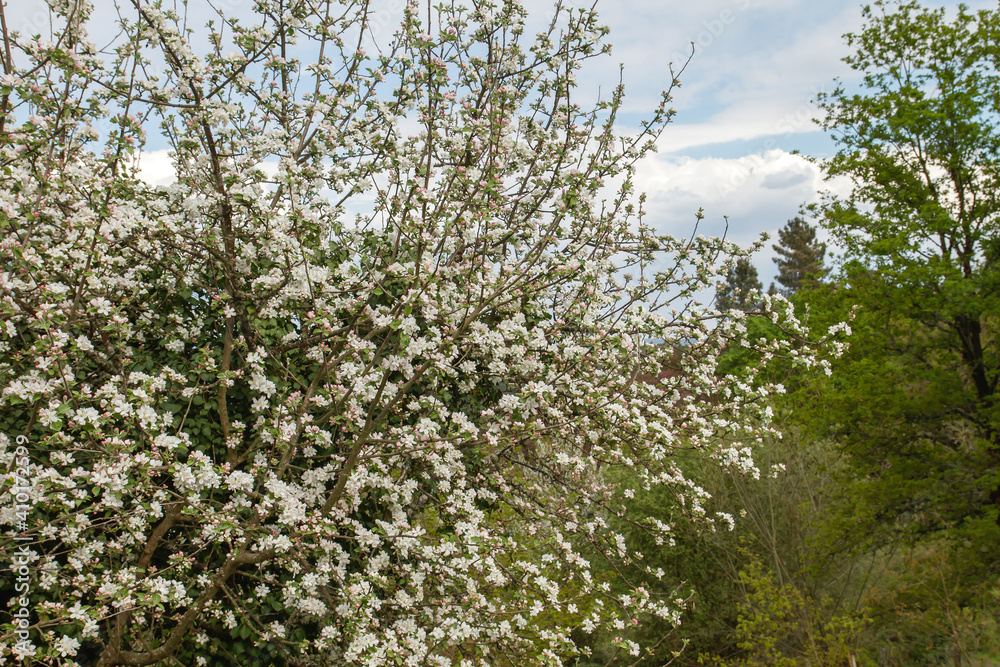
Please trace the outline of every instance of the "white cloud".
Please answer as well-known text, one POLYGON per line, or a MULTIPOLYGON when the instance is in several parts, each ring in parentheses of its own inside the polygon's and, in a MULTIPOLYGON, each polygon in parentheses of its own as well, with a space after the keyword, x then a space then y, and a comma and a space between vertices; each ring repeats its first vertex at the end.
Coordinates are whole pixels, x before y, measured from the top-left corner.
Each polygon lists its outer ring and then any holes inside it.
MULTIPOLYGON (((648 220, 662 232, 682 236, 690 235, 694 228, 696 212, 703 208, 705 217, 698 230, 707 235, 723 235, 744 246, 750 246, 765 231, 775 240, 778 230, 791 218, 798 214, 803 204, 817 201, 819 192, 828 189, 839 195, 847 194, 847 185, 842 182, 824 182, 819 166, 798 155, 779 150, 765 152, 732 159, 712 158, 698 159, 666 155, 655 155, 643 161, 637 170, 636 188, 647 193, 648 220)), ((775 273, 769 242, 755 262, 763 282, 767 283, 775 273)))
POLYGON ((668 126, 657 141, 660 152, 677 152, 712 144, 813 132, 820 128, 812 121, 822 112, 811 103, 800 103, 797 107, 793 100, 775 99, 755 101, 738 107, 731 107, 699 123, 676 123, 668 126))
POLYGON ((169 185, 177 180, 174 164, 169 150, 164 149, 152 151, 145 151, 140 155, 138 177, 143 181, 151 186, 169 185))

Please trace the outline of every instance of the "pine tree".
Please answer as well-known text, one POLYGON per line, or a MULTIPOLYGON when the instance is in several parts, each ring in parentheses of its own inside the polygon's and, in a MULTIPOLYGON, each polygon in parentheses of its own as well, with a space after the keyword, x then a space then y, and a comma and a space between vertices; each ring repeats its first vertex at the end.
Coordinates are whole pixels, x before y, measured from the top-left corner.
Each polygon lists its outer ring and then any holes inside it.
POLYGON ((794 217, 778 232, 779 242, 771 247, 780 255, 772 260, 778 265, 779 272, 776 279, 784 288, 781 292, 787 296, 799 291, 802 287, 814 284, 828 272, 823 265, 827 245, 816 241, 816 228, 800 217, 794 217))
POLYGON ((725 283, 719 285, 717 289, 716 305, 718 310, 725 312, 732 309, 748 312, 757 308, 759 304, 759 296, 762 286, 755 266, 746 258, 739 258, 734 266, 729 269, 725 283))

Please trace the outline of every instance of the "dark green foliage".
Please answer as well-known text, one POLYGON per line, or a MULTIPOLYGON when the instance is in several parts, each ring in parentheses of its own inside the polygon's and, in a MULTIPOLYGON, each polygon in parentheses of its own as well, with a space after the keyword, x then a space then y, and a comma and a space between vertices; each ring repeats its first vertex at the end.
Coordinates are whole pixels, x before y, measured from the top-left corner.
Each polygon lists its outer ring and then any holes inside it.
POLYGON ((802 395, 798 418, 807 420, 836 441, 853 463, 851 474, 844 482, 844 535, 863 536, 870 546, 882 546, 902 540, 912 542, 939 531, 970 531, 976 535, 995 520, 990 495, 998 480, 991 442, 980 425, 984 415, 977 415, 980 403, 952 334, 945 328, 930 328, 915 316, 904 313, 906 296, 887 289, 877 273, 855 273, 850 287, 812 296, 813 309, 847 316, 850 304, 868 294, 885 298, 865 302, 855 318, 851 349, 836 365, 832 377, 820 379, 802 395))
MULTIPOLYGON (((724 375, 733 375, 738 376, 745 375, 748 368, 759 368, 762 364, 762 354, 759 350, 751 349, 741 345, 735 345, 726 349, 719 359, 717 373, 724 375)), ((782 336, 782 331, 768 318, 762 315, 750 315, 743 321, 751 340, 765 339, 770 340, 776 339, 782 336)), ((787 382, 786 377, 791 369, 786 361, 780 360, 771 363, 764 374, 768 379, 780 382, 787 382)))
MULTIPOLYGON (((741 587, 738 576, 740 561, 737 546, 740 539, 747 536, 747 524, 734 533, 726 529, 709 529, 706 519, 685 509, 674 494, 663 488, 656 488, 626 501, 635 523, 625 521, 615 522, 615 529, 622 532, 630 545, 647 555, 642 561, 622 570, 607 570, 605 574, 612 585, 612 595, 619 595, 625 590, 620 582, 645 578, 650 581, 653 595, 686 599, 687 607, 680 628, 665 620, 647 619, 626 631, 626 637, 642 645, 656 648, 637 664, 649 667, 667 664, 677 651, 681 653, 676 665, 695 665, 699 652, 725 656, 737 649, 731 635, 738 619, 734 601, 741 597, 741 587), (652 516, 672 526, 675 545, 658 545, 642 527, 641 518, 652 516), (643 571, 647 568, 662 568, 665 575, 661 581, 655 582, 643 571)), ((732 491, 733 480, 709 462, 693 458, 685 462, 684 472, 714 495, 708 506, 709 511, 735 511, 736 500, 732 491)), ((573 667, 623 666, 635 664, 636 658, 613 643, 610 631, 589 638, 593 654, 573 667)))
MULTIPOLYGON (((707 518, 716 518, 716 530, 706 530, 706 516, 687 512, 674 496, 663 490, 640 494, 627 502, 635 522, 614 525, 647 556, 628 569, 606 572, 610 582, 643 577, 643 567, 662 568, 666 575, 654 593, 685 598, 688 606, 680 627, 651 618, 640 623, 626 636, 656 650, 637 664, 652 666, 737 665, 761 664, 760 655, 772 655, 801 664, 817 655, 839 655, 854 647, 863 626, 862 587, 851 573, 867 571, 866 560, 841 559, 831 563, 824 559, 825 551, 816 548, 815 522, 825 513, 839 465, 828 443, 792 431, 783 438, 766 440, 753 454, 762 473, 760 480, 741 473, 726 473, 693 457, 683 462, 684 472, 713 497, 706 506, 707 518), (644 534, 639 519, 651 515, 671 525, 676 545, 658 547, 644 534), (729 513, 736 521, 733 531, 715 512, 729 513), (770 649, 755 645, 757 638, 771 643, 770 649), (781 463, 785 471, 776 473, 772 466, 781 463)), ((636 659, 618 648, 605 634, 590 638, 593 654, 573 667, 632 665, 636 659)), ((620 594, 613 583, 612 595, 620 594)))
POLYGON ((759 295, 762 289, 762 285, 758 277, 758 273, 755 267, 748 258, 740 257, 729 270, 725 282, 717 286, 716 305, 718 310, 724 312, 734 309, 749 312, 755 310, 759 307, 759 295))
POLYGON ((824 265, 826 244, 816 241, 816 228, 800 217, 794 217, 778 233, 779 243, 771 245, 778 255, 773 259, 779 270, 776 280, 785 288, 781 291, 787 296, 796 293, 803 287, 813 285, 828 273, 824 265))

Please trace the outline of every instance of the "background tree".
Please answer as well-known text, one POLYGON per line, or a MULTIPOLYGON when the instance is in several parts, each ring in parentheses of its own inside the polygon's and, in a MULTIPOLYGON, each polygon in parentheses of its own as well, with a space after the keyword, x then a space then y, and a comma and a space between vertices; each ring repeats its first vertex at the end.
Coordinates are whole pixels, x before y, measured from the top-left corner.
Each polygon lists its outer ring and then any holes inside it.
POLYGON ((824 263, 826 244, 817 242, 816 237, 817 229, 798 216, 787 222, 785 226, 778 231, 779 242, 771 246, 778 255, 772 260, 778 265, 778 273, 776 279, 783 287, 782 293, 787 296, 796 293, 803 287, 820 280, 827 272, 824 263))
POLYGON ((728 270, 724 282, 717 287, 716 296, 716 308, 723 313, 733 309, 747 312, 759 309, 762 285, 758 277, 757 270, 749 258, 739 257, 728 270))
MULTIPOLYGON (((651 616, 676 621, 680 605, 650 584, 662 577, 614 526, 635 494, 664 487, 710 531, 719 522, 675 460, 694 451, 738 474, 753 474, 752 445, 772 433, 760 401, 778 389, 752 375, 737 385, 715 375, 716 359, 742 326, 694 303, 738 249, 722 240, 660 236, 643 222, 642 199, 632 200, 632 172, 670 116, 667 93, 638 137, 614 131, 622 89, 590 110, 574 104, 574 71, 603 50, 604 31, 592 10, 560 10, 546 33, 526 36, 524 8, 516 2, 407 5, 394 36, 378 50, 367 40, 376 11, 361 3, 260 0, 253 18, 220 16, 202 29, 159 4, 135 1, 121 13, 117 40, 101 52, 87 38, 89 3, 51 3, 56 21, 48 38, 4 33, 0 154, 0 313, 0 456, 17 471, 21 492, 0 495, 4 553, 16 553, 33 586, 25 593, 5 578, 0 657, 69 665, 78 656, 101 665, 550 665, 578 651, 573 634, 603 627, 633 656, 643 651, 617 632, 651 616), (146 186, 134 176, 145 133, 158 125, 173 152, 178 181, 164 189, 146 186), (582 544, 613 568, 639 567, 619 596, 594 576, 582 544), (628 482, 609 477, 617 466, 632 471, 628 482)), ((773 318, 795 336, 746 344, 813 364, 801 325, 778 299, 773 318)), ((658 547, 670 543, 670 526, 651 517, 631 518, 658 547)))
POLYGON ((844 199, 829 197, 822 208, 822 223, 845 254, 845 261, 832 287, 809 296, 813 324, 839 320, 858 304, 851 349, 829 378, 821 378, 802 395, 797 415, 823 427, 852 462, 827 543, 875 549, 907 545, 939 551, 963 577, 954 592, 965 606, 973 604, 981 581, 996 581, 1000 468, 1000 405, 996 399, 1000 374, 996 330, 1000 308, 1000 281, 993 257, 999 239, 1000 133, 995 125, 1000 99, 997 53, 1000 11, 959 8, 952 19, 944 9, 927 9, 914 2, 878 2, 864 9, 865 26, 846 38, 855 51, 845 61, 864 78, 860 92, 838 89, 819 98, 826 114, 823 125, 839 143, 838 153, 826 163, 827 176, 851 179, 854 191, 844 199))

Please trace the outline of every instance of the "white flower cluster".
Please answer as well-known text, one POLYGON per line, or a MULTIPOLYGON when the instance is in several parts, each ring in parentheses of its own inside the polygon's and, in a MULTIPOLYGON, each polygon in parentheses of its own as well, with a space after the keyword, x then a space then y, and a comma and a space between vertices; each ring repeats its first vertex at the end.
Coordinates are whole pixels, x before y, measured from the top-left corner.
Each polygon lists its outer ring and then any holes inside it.
MULTIPOLYGON (((366 3, 345 4, 340 18, 259 0, 259 21, 228 22, 194 48, 178 16, 146 3, 125 24, 108 63, 83 47, 85 35, 19 50, 20 63, 3 80, 14 101, 78 99, 72 114, 42 109, 0 147, 8 172, 0 183, 0 211, 10 243, 0 243, 0 405, 0 461, 28 474, 36 514, 17 529, 46 548, 28 557, 35 605, 61 629, 36 646, 0 647, 0 660, 21 654, 56 663, 93 641, 138 663, 212 664, 213 643, 238 635, 243 646, 272 643, 310 663, 431 665, 558 664, 573 652, 574 627, 592 633, 647 614, 679 622, 681 602, 657 598, 638 580, 617 596, 595 573, 585 545, 616 566, 642 561, 633 544, 612 528, 625 500, 665 485, 710 529, 735 520, 706 510, 707 494, 674 464, 679 452, 698 451, 721 466, 756 476, 752 445, 773 431, 763 399, 784 389, 758 379, 718 377, 719 358, 734 343, 821 367, 808 333, 781 298, 766 303, 787 337, 750 341, 744 317, 722 318, 692 300, 725 271, 718 258, 737 251, 724 240, 659 236, 641 222, 641 205, 632 202, 631 170, 669 114, 661 107, 634 145, 625 146, 590 113, 565 102, 573 71, 598 38, 588 10, 569 28, 540 37, 531 56, 516 3, 443 13, 436 28, 408 10, 385 61, 367 56, 346 39, 354 25, 376 26, 366 3), (134 177, 146 112, 163 119, 178 179, 167 187, 145 186, 134 177), (98 153, 87 138, 113 116, 112 140, 98 153), (636 483, 619 488, 606 480, 615 468, 631 469, 636 483), (294 59, 312 47, 324 49, 309 68, 294 59), (32 442, 24 455, 11 434, 24 432, 32 442), (622 264, 638 267, 639 280, 622 277, 622 264)), ((17 494, 0 494, 0 522, 18 525, 17 494)), ((669 524, 646 520, 663 546, 675 543, 669 524)))

